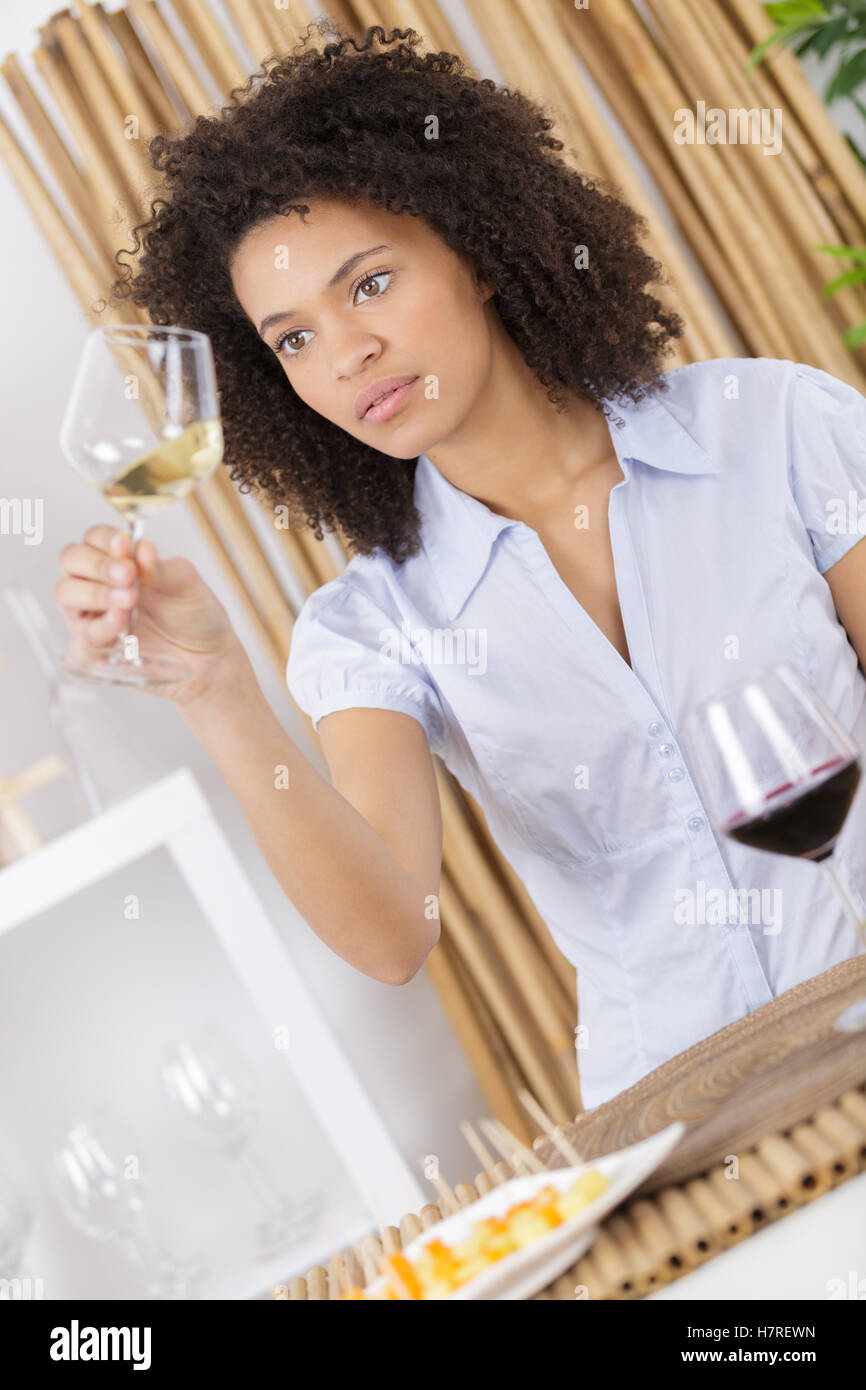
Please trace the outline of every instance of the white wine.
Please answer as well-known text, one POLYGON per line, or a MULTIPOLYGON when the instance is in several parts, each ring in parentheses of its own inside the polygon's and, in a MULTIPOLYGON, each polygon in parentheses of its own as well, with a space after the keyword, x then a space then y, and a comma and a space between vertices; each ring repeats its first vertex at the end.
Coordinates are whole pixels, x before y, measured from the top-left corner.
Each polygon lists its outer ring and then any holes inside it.
POLYGON ((211 473, 223 457, 223 436, 220 419, 194 422, 176 438, 163 441, 157 447, 125 466, 121 472, 98 485, 106 498, 126 519, 136 520, 154 515, 176 500, 185 496, 199 480, 211 473))

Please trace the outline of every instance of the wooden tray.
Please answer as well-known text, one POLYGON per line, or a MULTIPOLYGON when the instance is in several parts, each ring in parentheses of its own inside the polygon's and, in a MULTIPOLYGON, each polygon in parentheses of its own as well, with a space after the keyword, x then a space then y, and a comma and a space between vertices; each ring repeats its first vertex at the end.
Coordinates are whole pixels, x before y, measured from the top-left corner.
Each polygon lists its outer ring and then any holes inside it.
MULTIPOLYGON (((645 1194, 686 1179, 723 1161, 727 1154, 741 1152, 768 1134, 786 1130, 866 1078, 866 1030, 852 1033, 835 1032, 832 1021, 843 1009, 866 993, 866 956, 864 952, 789 990, 758 1009, 695 1044, 607 1102, 561 1127, 583 1158, 590 1159, 639 1141, 679 1118, 690 1126, 679 1145, 635 1193, 645 1194)), ((565 1162, 549 1139, 537 1139, 533 1145, 544 1163, 557 1167, 565 1162)))

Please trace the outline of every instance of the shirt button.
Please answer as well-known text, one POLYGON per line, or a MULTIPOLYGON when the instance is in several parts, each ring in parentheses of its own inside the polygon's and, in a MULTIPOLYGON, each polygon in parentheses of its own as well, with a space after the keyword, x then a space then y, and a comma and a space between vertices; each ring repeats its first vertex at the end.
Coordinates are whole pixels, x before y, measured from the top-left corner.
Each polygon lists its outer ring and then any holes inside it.
POLYGON ((658 746, 658 752, 660 756, 666 758, 671 756, 675 751, 674 745, 665 743, 658 746))
POLYGON ((664 732, 664 726, 660 723, 654 720, 648 727, 649 736, 656 737, 660 735, 664 732))
POLYGON ((703 818, 699 816, 694 816, 688 822, 688 826, 691 830, 696 832, 703 829, 705 822, 703 818))
POLYGON ((682 779, 684 775, 683 769, 679 766, 675 766, 668 771, 667 775, 670 781, 678 781, 682 779))

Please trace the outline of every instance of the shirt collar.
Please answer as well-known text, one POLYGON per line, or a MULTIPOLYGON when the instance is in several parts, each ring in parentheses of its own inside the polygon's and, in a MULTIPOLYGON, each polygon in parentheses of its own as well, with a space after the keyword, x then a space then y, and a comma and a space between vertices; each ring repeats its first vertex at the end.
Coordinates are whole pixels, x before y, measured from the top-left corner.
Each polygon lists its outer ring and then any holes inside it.
MULTIPOLYGON (((442 593, 448 618, 455 619, 486 569, 494 543, 503 530, 523 524, 500 515, 447 480, 424 453, 418 458, 414 486, 414 501, 421 515, 423 545, 442 593)), ((629 461, 637 461, 662 470, 688 474, 718 473, 721 465, 717 456, 711 456, 689 433, 674 406, 654 395, 636 404, 627 398, 607 397, 610 406, 625 422, 621 425, 609 418, 611 438, 626 481, 630 477, 629 461)))

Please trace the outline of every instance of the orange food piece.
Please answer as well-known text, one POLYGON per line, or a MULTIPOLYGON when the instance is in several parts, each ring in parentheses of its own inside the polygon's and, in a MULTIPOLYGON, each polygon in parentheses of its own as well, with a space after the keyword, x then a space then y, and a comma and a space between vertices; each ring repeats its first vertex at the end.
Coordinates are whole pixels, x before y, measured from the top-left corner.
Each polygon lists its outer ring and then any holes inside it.
POLYGON ((411 1263, 402 1252, 394 1252, 382 1257, 382 1266, 386 1279, 395 1286, 399 1293, 407 1292, 411 1298, 420 1300, 422 1296, 422 1286, 411 1263))

